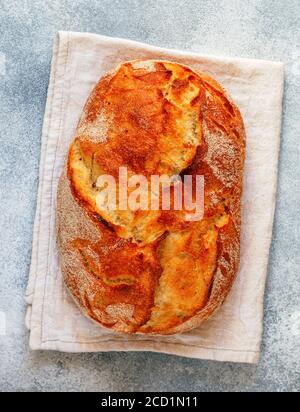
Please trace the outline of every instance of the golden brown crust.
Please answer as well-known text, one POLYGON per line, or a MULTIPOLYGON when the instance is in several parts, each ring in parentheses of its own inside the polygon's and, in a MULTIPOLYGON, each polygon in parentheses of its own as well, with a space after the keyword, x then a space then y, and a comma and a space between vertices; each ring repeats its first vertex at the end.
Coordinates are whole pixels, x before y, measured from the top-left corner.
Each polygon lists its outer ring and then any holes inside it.
POLYGON ((219 307, 227 295, 235 278, 239 266, 240 210, 245 150, 245 132, 240 112, 219 84, 207 75, 175 63, 160 61, 135 61, 125 63, 99 81, 87 102, 68 156, 67 175, 63 174, 58 188, 58 235, 63 276, 66 284, 76 301, 89 317, 103 325, 127 333, 169 334, 182 332, 196 327, 219 307), (172 175, 181 172, 192 175, 205 175, 204 218, 199 222, 186 222, 181 212, 167 211, 147 212, 143 211, 127 212, 117 215, 98 210, 95 199, 96 193, 94 185, 97 176, 106 173, 116 177, 119 166, 126 166, 131 173, 172 175))

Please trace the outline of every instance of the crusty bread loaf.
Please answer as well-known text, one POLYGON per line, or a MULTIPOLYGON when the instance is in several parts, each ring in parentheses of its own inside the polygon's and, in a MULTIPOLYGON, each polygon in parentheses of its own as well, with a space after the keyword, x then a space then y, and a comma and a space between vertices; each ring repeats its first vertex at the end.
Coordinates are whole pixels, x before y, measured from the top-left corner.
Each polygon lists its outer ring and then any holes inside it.
POLYGON ((89 317, 102 325, 121 332, 163 334, 179 333, 196 327, 221 305, 228 293, 238 270, 240 235, 240 208, 245 150, 245 132, 240 112, 221 86, 209 76, 177 63, 162 61, 143 60, 122 63, 117 69, 100 79, 88 100, 69 151, 67 165, 61 176, 58 190, 57 213, 58 239, 62 271, 65 283, 75 300, 89 317), (168 210, 102 210, 96 200, 98 189, 96 183, 99 176, 107 174, 117 177, 120 166, 126 166, 130 175, 141 174, 149 178, 152 174, 205 176, 204 217, 199 221, 186 221, 184 211, 168 210))

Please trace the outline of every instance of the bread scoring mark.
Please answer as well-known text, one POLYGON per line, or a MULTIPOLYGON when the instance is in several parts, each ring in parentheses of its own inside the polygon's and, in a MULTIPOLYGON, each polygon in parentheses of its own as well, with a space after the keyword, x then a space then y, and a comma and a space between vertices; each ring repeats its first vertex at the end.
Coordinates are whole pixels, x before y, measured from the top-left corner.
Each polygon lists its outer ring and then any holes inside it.
POLYGON ((153 332, 160 333, 163 328, 169 329, 175 327, 195 315, 199 310, 205 306, 209 298, 217 263, 219 234, 222 228, 226 227, 229 221, 229 217, 225 212, 224 207, 220 206, 219 211, 217 214, 194 224, 184 231, 176 232, 169 232, 166 236, 160 243, 158 252, 160 261, 162 266, 162 273, 159 279, 159 283, 155 292, 154 303, 149 321, 141 327, 142 332, 153 332))
MULTIPOLYGON (((190 82, 190 72, 185 70, 176 72, 176 65, 155 64, 156 71, 147 75, 160 76, 149 79, 139 67, 137 75, 132 65, 128 64, 121 66, 108 83, 105 83, 106 93, 96 86, 96 95, 101 95, 103 108, 107 108, 107 103, 113 100, 115 106, 121 102, 125 109, 115 111, 111 108, 109 117, 101 108, 96 118, 91 121, 87 111, 86 116, 87 122, 83 116, 77 131, 77 136, 69 163, 71 168, 75 169, 75 173, 70 174, 75 191, 88 205, 89 209, 97 213, 114 227, 119 236, 132 240, 140 244, 150 243, 159 238, 167 230, 160 222, 161 214, 155 211, 145 213, 126 211, 99 210, 96 206, 97 189, 95 183, 99 175, 112 172, 112 167, 126 165, 129 169, 129 173, 139 172, 139 165, 136 161, 140 155, 143 160, 142 167, 154 173, 171 175, 179 173, 191 163, 201 140, 202 133, 199 121, 199 108, 200 102, 191 104, 200 93, 198 85, 190 82), (148 148, 146 143, 139 144, 140 135, 145 130, 145 138, 150 142, 148 148), (161 129, 156 130, 158 124, 162 119, 157 121, 156 117, 162 113, 163 119, 161 129), (124 97, 114 97, 115 87, 117 95, 122 94, 123 88, 126 92, 124 97), (151 86, 153 80, 155 87, 148 92, 148 82, 151 86), (96 133, 99 128, 106 139, 96 133), (128 111, 129 121, 126 116, 127 106, 132 108, 128 111), (120 81, 125 76, 125 87, 120 81), (158 108, 152 107, 153 99, 158 108), (139 99, 140 105, 133 99, 139 99), (178 79, 180 75, 184 80, 178 79), (114 155, 115 159, 109 157, 114 155)), ((86 108, 92 108, 92 98, 86 108)))
POLYGON ((169 233, 161 243, 159 251, 159 255, 163 270, 159 280, 159 285, 155 292, 154 304, 149 321, 142 327, 142 331, 153 331, 159 333, 161 329, 174 327, 194 315, 195 312, 204 306, 208 298, 208 294, 216 264, 216 243, 218 230, 211 224, 207 224, 201 222, 188 231, 169 233))

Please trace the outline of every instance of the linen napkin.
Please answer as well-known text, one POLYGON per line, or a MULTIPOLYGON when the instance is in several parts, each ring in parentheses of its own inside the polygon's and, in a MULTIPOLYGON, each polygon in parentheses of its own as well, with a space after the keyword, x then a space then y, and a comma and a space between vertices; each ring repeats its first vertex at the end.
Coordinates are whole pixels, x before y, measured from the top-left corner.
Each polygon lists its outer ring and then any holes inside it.
POLYGON ((59 32, 55 40, 47 101, 44 118, 36 214, 33 233, 32 258, 26 297, 27 307, 26 324, 30 332, 30 348, 37 350, 56 350, 70 352, 120 351, 152 351, 213 360, 255 363, 259 358, 263 318, 263 300, 275 204, 278 154, 279 150, 283 85, 283 65, 279 62, 210 56, 165 49, 131 41, 87 33, 59 32), (198 69, 216 78, 228 91, 241 110, 245 122, 247 141, 242 217, 240 269, 235 283, 226 301, 218 312, 198 328, 186 333, 169 336, 128 336, 104 329, 83 316, 66 291, 63 285, 56 245, 55 216, 57 183, 63 167, 68 148, 87 97, 101 76, 121 62, 139 58, 172 60, 198 69))

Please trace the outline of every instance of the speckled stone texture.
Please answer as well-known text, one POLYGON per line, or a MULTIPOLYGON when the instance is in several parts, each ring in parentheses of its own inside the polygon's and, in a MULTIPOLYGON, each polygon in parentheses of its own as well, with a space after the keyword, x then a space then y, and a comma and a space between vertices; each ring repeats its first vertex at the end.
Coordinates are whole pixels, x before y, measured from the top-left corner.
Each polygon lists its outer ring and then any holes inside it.
POLYGON ((298 0, 253 0, 243 1, 153 0, 127 1, 123 0, 41 1, 34 0, 14 1, 1 1, 0 14, 0 125, 1 153, 0 160, 1 190, 0 216, 1 222, 0 245, 0 390, 37 391, 61 390, 104 391, 144 390, 247 391, 300 391, 300 238, 299 234, 300 172, 299 140, 300 136, 300 4, 298 0), (25 306, 24 297, 30 261, 32 233, 38 178, 41 131, 49 74, 53 37, 58 30, 89 31, 111 36, 124 37, 156 45, 214 54, 282 60, 286 65, 283 127, 279 167, 278 198, 271 250, 265 304, 264 334, 261 361, 257 366, 194 360, 171 356, 148 353, 67 354, 49 352, 31 352, 28 347, 28 334, 24 325, 25 306), (4 336, 4 317, 7 324, 4 336))

